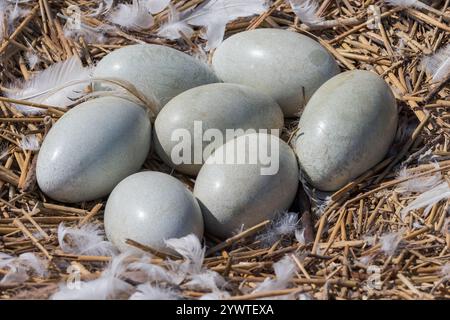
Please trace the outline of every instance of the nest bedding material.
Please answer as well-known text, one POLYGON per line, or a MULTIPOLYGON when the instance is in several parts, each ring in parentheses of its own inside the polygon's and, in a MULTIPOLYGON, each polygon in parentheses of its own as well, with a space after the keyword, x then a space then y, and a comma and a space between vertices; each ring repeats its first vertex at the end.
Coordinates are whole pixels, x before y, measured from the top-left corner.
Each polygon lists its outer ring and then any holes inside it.
MULTIPOLYGON (((14 100, 6 97, 12 84, 24 81, 53 64, 76 56, 87 66, 92 66, 110 51, 133 43, 152 43, 166 45, 204 59, 211 58, 201 28, 185 25, 180 37, 157 35, 176 14, 172 6, 152 15, 152 25, 117 26, 121 19, 111 19, 111 1, 59 1, 30 1, 12 6, 14 14, 4 11, 9 2, 2 1, 1 45, 0 152, 0 299, 90 298, 225 299, 290 298, 295 299, 449 299, 450 242, 448 209, 450 190, 449 129, 448 70, 438 77, 431 61, 450 59, 446 51, 449 35, 449 1, 429 1, 425 5, 397 6, 395 1, 324 0, 315 7, 313 2, 273 0, 263 12, 228 23, 225 36, 251 29, 268 27, 289 29, 309 36, 321 43, 336 58, 342 70, 362 69, 374 71, 383 77, 395 93, 400 112, 400 122, 396 140, 385 160, 345 187, 329 196, 312 216, 309 201, 315 206, 320 194, 308 189, 309 198, 300 190, 290 214, 281 215, 275 222, 266 221, 223 242, 207 235, 205 239, 206 251, 198 241, 190 237, 169 243, 180 255, 168 257, 130 240, 137 251, 118 255, 102 235, 102 212, 106 199, 72 205, 56 203, 40 192, 36 185, 34 170, 38 146, 53 123, 64 114, 65 109, 38 105, 44 111, 34 115, 21 112, 14 100), (71 5, 79 7, 84 32, 76 34, 64 30, 71 5), (69 290, 75 273, 81 290, 69 290), (378 8, 380 20, 372 19, 371 13, 378 8)), ((151 152, 142 169, 172 172, 151 152)), ((202 0, 170 1, 181 12, 204 5, 202 0)), ((176 173, 171 173, 189 186, 193 186, 193 180, 176 173)), ((284 134, 286 141, 291 135, 296 123, 289 123, 284 134)))

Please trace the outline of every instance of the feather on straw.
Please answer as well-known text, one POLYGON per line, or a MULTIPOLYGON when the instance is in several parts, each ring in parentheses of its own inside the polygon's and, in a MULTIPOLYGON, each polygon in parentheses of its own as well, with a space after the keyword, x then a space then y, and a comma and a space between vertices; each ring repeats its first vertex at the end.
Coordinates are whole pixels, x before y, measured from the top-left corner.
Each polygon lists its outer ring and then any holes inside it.
POLYGON ((149 256, 144 256, 138 261, 131 263, 128 267, 129 270, 139 270, 145 272, 148 277, 148 281, 155 282, 164 282, 168 284, 179 285, 188 278, 189 281, 184 285, 188 288, 206 290, 212 291, 201 298, 203 299, 224 298, 230 296, 227 292, 220 289, 225 286, 225 280, 217 273, 210 270, 204 270, 202 267, 204 258, 205 250, 196 236, 192 234, 179 239, 170 239, 166 241, 166 244, 181 255, 185 261, 181 263, 169 260, 164 261, 167 268, 152 264, 151 260, 149 256))
POLYGON ((156 14, 162 11, 169 6, 170 0, 148 0, 147 5, 148 10, 153 14, 156 14))
POLYGON ((196 274, 200 272, 202 268, 205 252, 205 247, 204 249, 196 235, 190 234, 190 235, 177 239, 170 239, 165 241, 166 245, 174 250, 178 253, 185 259, 185 263, 186 273, 191 274, 196 274))
POLYGON ((69 38, 77 42, 81 36, 85 41, 93 43, 104 43, 108 38, 104 36, 106 32, 115 30, 115 27, 109 26, 105 24, 95 27, 91 27, 82 23, 78 28, 72 28, 70 25, 66 24, 63 29, 65 37, 69 38))
POLYGON ((154 286, 148 283, 137 286, 137 291, 128 299, 133 300, 177 300, 181 298, 173 291, 169 289, 163 288, 159 286, 154 286))
POLYGON ((62 250, 67 253, 100 256, 112 256, 116 254, 116 250, 112 243, 104 240, 104 234, 102 230, 100 230, 99 226, 94 224, 85 224, 79 228, 75 227, 66 227, 62 222, 58 228, 58 241, 62 250))
POLYGON ((253 293, 262 292, 268 291, 279 290, 287 288, 295 274, 296 268, 295 264, 291 257, 285 256, 284 258, 274 264, 273 267, 276 277, 273 279, 267 278, 259 285, 253 291, 253 293))
POLYGON ((123 294, 130 294, 132 290, 132 286, 120 278, 126 270, 128 259, 135 254, 133 250, 128 252, 125 252, 113 258, 108 267, 104 270, 99 278, 91 281, 81 281, 73 286, 66 283, 60 284, 59 290, 50 298, 54 300, 103 300, 116 298, 123 294))
POLYGON ((0 269, 9 269, 5 276, 1 279, 0 284, 12 284, 23 283, 29 278, 29 274, 35 274, 43 278, 47 273, 47 264, 36 255, 33 253, 23 253, 17 257, 13 257, 4 253, 0 252, 0 269))
POLYGON ((207 41, 207 50, 215 49, 223 40, 226 24, 238 18, 246 17, 265 12, 267 9, 266 0, 213 0, 207 2, 203 5, 199 6, 194 10, 182 13, 182 19, 172 7, 172 19, 159 30, 159 36, 167 36, 173 39, 180 38, 180 32, 185 33, 192 34, 192 29, 188 29, 188 25, 198 26, 207 28, 204 37, 207 41))
POLYGON ((6 1, 0 1, 0 39, 6 38, 10 32, 14 29, 14 25, 17 20, 25 16, 29 13, 30 9, 24 9, 20 8, 19 3, 24 3, 17 1, 7 3, 6 1))
POLYGON ((426 56, 422 59, 421 64, 422 69, 426 71, 432 78, 432 82, 438 82, 446 77, 450 72, 450 44, 440 49, 435 53, 429 56, 426 56))
POLYGON ((297 213, 289 212, 285 212, 277 217, 269 226, 266 230, 257 236, 257 240, 263 241, 263 244, 270 246, 280 239, 280 238, 292 235, 296 232, 298 225, 299 221, 297 213))
POLYGON ((397 232, 392 232, 383 234, 380 238, 381 250, 381 251, 385 253, 386 255, 391 256, 395 253, 402 240, 402 237, 405 231, 406 230, 402 229, 397 232))
MULTIPOLYGON (((64 61, 56 63, 45 70, 39 73, 21 85, 20 88, 10 88, 17 91, 8 95, 9 98, 39 103, 61 107, 64 107, 72 104, 74 100, 80 98, 86 83, 68 85, 75 81, 88 81, 91 76, 91 70, 82 66, 78 58, 74 56, 64 61), (64 88, 60 90, 55 90, 58 88, 64 88)), ((16 105, 18 111, 28 114, 41 113, 41 109, 16 105)))
POLYGON ((32 135, 23 136, 23 137, 20 142, 19 145, 22 150, 26 150, 35 151, 39 150, 40 146, 40 143, 38 138, 37 135, 34 134, 32 135))
MULTIPOLYGON (((422 177, 413 178, 401 183, 397 186, 396 191, 401 194, 406 193, 417 192, 422 193, 428 191, 434 187, 442 181, 442 176, 440 172, 437 172, 431 175, 422 177)), ((411 173, 408 173, 406 166, 399 171, 398 177, 400 179, 409 178, 411 173)))
POLYGON ((404 218, 408 212, 421 208, 426 207, 425 213, 428 213, 432 206, 442 200, 450 198, 450 189, 449 185, 446 181, 439 184, 426 192, 423 193, 419 196, 413 201, 405 208, 401 212, 401 216, 404 218))
POLYGON ((9 152, 9 148, 7 144, 0 144, 0 160, 1 160, 7 156, 8 156, 9 152))
POLYGON ((323 21, 323 19, 317 15, 318 5, 314 0, 288 0, 292 10, 295 14, 300 20, 302 22, 308 25, 313 25, 323 21))
POLYGON ((192 276, 189 282, 186 283, 186 287, 196 290, 210 290, 211 292, 201 297, 202 300, 213 300, 224 299, 229 297, 229 293, 221 289, 226 286, 226 281, 216 272, 210 270, 206 270, 205 272, 197 274, 192 276))
POLYGON ((305 228, 301 228, 303 229, 299 229, 295 230, 295 237, 298 243, 302 245, 306 244, 305 235, 304 237, 305 232, 305 228))
POLYGON ((194 31, 190 25, 185 21, 181 19, 180 13, 171 5, 169 11, 168 19, 167 23, 163 24, 158 31, 158 35, 165 38, 173 40, 180 38, 181 34, 183 34, 189 38, 193 35, 194 31))
POLYGON ((34 52, 32 51, 28 51, 30 52, 26 52, 25 57, 25 58, 30 69, 34 69, 35 67, 40 61, 41 60, 39 56, 34 52))
POLYGON ((95 17, 106 14, 107 13, 112 9, 114 2, 114 0, 102 0, 99 5, 95 10, 94 12, 88 15, 88 16, 95 17))
POLYGON ((450 279, 450 262, 447 262, 441 269, 441 273, 445 279, 450 279))
POLYGON ((179 285, 184 280, 186 275, 182 272, 178 272, 178 268, 176 268, 178 265, 169 262, 169 268, 173 268, 168 270, 158 265, 154 265, 151 261, 151 257, 147 256, 143 256, 140 260, 132 263, 128 267, 129 270, 137 270, 142 271, 148 276, 148 281, 157 282, 165 282, 169 284, 179 285))
POLYGON ((152 26, 154 22, 152 14, 150 13, 148 5, 147 6, 148 1, 144 0, 133 0, 131 4, 119 3, 113 11, 109 14, 108 19, 111 22, 127 29, 139 30, 144 29, 148 29, 152 26))

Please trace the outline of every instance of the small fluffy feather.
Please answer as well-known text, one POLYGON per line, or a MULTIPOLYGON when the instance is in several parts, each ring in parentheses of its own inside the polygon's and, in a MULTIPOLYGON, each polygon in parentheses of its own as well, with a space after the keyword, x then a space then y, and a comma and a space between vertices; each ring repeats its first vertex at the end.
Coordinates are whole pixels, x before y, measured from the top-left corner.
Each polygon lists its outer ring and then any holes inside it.
MULTIPOLYGON (((183 281, 188 280, 185 286, 192 289, 208 290, 212 292, 202 296, 202 299, 222 299, 230 296, 227 292, 222 290, 226 283, 224 279, 216 272, 209 270, 205 270, 202 268, 205 251, 196 235, 192 234, 179 239, 170 239, 166 241, 167 246, 171 248, 180 254, 184 258, 184 262, 165 260, 166 268, 152 264, 151 257, 147 256, 143 256, 137 261, 133 262, 128 265, 128 270, 142 271, 148 276, 147 281, 151 282, 164 283, 174 285, 180 285, 183 281)), ((150 294, 154 294, 152 288, 150 294)))
MULTIPOLYGON (((436 158, 439 157, 433 154, 433 150, 431 148, 424 152, 425 153, 420 154, 417 160, 418 164, 427 163, 431 162, 432 161, 436 158)), ((413 131, 414 130, 411 130, 411 134, 413 131)))
POLYGON ((170 239, 165 241, 166 245, 170 248, 174 250, 184 258, 186 265, 187 269, 187 273, 195 274, 200 272, 202 268, 205 252, 205 248, 203 248, 197 236, 190 234, 190 235, 177 239, 170 239))
POLYGON ((114 2, 114 0, 101 0, 100 4, 99 5, 92 14, 90 14, 87 16, 95 17, 106 14, 107 13, 111 10, 114 2))
POLYGON ((306 244, 306 241, 304 236, 305 230, 305 228, 301 228, 303 229, 299 229, 295 230, 295 237, 298 243, 302 245, 306 244))
MULTIPOLYGON (((60 107, 64 107, 72 104, 74 100, 80 98, 87 83, 76 84, 68 85, 74 81, 89 81, 91 74, 91 69, 83 67, 81 63, 77 57, 74 56, 64 61, 60 62, 54 64, 45 70, 39 73, 21 85, 16 92, 7 94, 9 98, 22 100, 60 107)), ((28 114, 39 113, 43 109, 16 105, 18 111, 28 114)))
POLYGON ((47 273, 47 267, 46 263, 35 254, 33 253, 27 252, 29 253, 24 253, 18 256, 19 263, 26 267, 30 270, 35 274, 41 277, 44 277, 47 273))
POLYGON ((62 222, 58 228, 58 241, 61 248, 65 253, 101 256, 111 256, 115 254, 116 250, 112 243, 104 240, 104 233, 98 225, 90 223, 84 225, 79 228, 75 227, 66 227, 62 222))
POLYGON ((152 264, 151 257, 147 256, 143 256, 141 259, 128 265, 129 270, 141 271, 145 273, 148 277, 148 281, 155 282, 165 282, 169 284, 179 285, 184 280, 186 275, 184 274, 183 270, 178 270, 178 265, 173 263, 169 263, 169 269, 166 269, 158 265, 152 264))
POLYGON ((392 232, 383 234, 380 238, 381 250, 381 251, 385 253, 386 255, 391 256, 395 253, 402 240, 402 237, 404 233, 404 232, 403 228, 397 232, 392 232))
POLYGON ((8 269, 8 271, 0 281, 1 284, 22 283, 28 279, 30 274, 34 274, 40 277, 44 277, 47 273, 47 264, 42 260, 34 253, 23 253, 17 257, 13 257, 9 255, 0 252, 0 269, 8 269))
POLYGON ((19 144, 20 148, 23 150, 37 151, 40 147, 40 143, 38 138, 37 135, 33 134, 31 135, 29 135, 23 136, 19 144))
POLYGON ((387 3, 392 6, 407 7, 415 7, 419 1, 417 0, 386 0, 387 3))
POLYGON ((148 0, 147 3, 147 7, 149 11, 153 14, 156 14, 164 10, 169 5, 170 1, 171 0, 148 0))
POLYGON ((82 23, 79 28, 71 28, 66 24, 63 29, 65 37, 69 38, 77 42, 81 36, 88 42, 93 43, 104 43, 108 38, 104 36, 107 31, 111 31, 115 28, 105 24, 95 27, 91 27, 86 25, 82 23))
POLYGON ((0 252, 0 269, 8 269, 8 271, 3 277, 0 281, 0 285, 1 284, 22 283, 28 279, 28 275, 25 269, 20 267, 21 266, 17 263, 17 259, 7 254, 0 252))
POLYGON ((19 7, 19 1, 16 1, 12 11, 11 10, 8 17, 10 25, 11 24, 13 24, 15 20, 16 20, 27 15, 30 11, 29 9, 24 9, 19 7))
POLYGON ((130 296, 129 300, 177 300, 181 298, 173 291, 169 289, 163 288, 158 286, 154 286, 148 283, 137 286, 137 290, 134 294, 130 296))
POLYGON ((367 266, 372 260, 373 258, 374 257, 369 255, 367 256, 363 256, 358 259, 358 262, 362 264, 367 266))
POLYGON ((405 42, 406 44, 406 40, 402 38, 401 37, 396 45, 394 51, 395 49, 395 54, 400 57, 404 56, 404 51, 406 47, 405 42))
POLYGON ((224 287, 226 283, 224 279, 216 272, 211 270, 205 270, 207 271, 192 276, 189 282, 186 283, 186 286, 193 289, 200 290, 209 290, 213 291, 220 290, 219 286, 220 287, 224 287))
POLYGON ((423 227, 424 225, 419 222, 416 221, 412 224, 414 230, 415 229, 419 229, 423 227))
POLYGON ((266 0, 216 0, 207 2, 203 6, 199 6, 190 16, 187 20, 190 25, 201 26, 206 28, 205 40, 207 40, 207 44, 206 48, 209 50, 216 48, 222 42, 225 32, 225 28, 228 23, 238 18, 246 17, 265 12, 267 9, 266 0))
POLYGON ((448 75, 450 71, 450 43, 433 54, 428 56, 426 56, 422 59, 421 64, 422 69, 426 71, 426 73, 432 76, 432 81, 437 82, 444 79, 448 75))
POLYGON ((173 40, 180 38, 180 32, 189 38, 193 35, 194 31, 191 26, 189 26, 187 22, 181 19, 181 16, 174 6, 170 6, 169 14, 167 23, 163 24, 158 31, 158 36, 173 40))
POLYGON ((253 291, 253 293, 268 291, 286 289, 290 283, 295 274, 296 266, 294 262, 291 257, 286 256, 274 264, 273 267, 275 274, 275 279, 267 278, 259 285, 253 291))
POLYGON ((375 245, 376 239, 376 237, 374 236, 367 235, 363 236, 363 238, 364 240, 368 246, 372 246, 375 245))
POLYGON ((279 215, 270 225, 264 232, 257 236, 257 240, 262 241, 265 245, 269 245, 269 246, 273 244, 281 238, 286 236, 290 236, 296 232, 299 221, 297 213, 290 212, 286 212, 279 215))
POLYGON ((11 28, 12 28, 16 20, 17 20, 27 15, 30 11, 29 9, 24 9, 19 6, 20 1, 15 1, 15 4, 9 8, 7 18, 8 16, 8 22, 11 28))
POLYGON ((441 272, 442 276, 446 279, 450 279, 450 262, 448 262, 441 268, 441 272))
POLYGON ((32 51, 27 51, 25 55, 25 58, 30 69, 34 69, 36 65, 40 62, 40 58, 36 53, 32 51))
POLYGON ((0 144, 0 160, 1 160, 7 156, 8 156, 9 152, 9 148, 7 144, 0 144))
POLYGON ((131 4, 127 4, 119 3, 113 11, 112 11, 108 17, 108 20, 113 23, 127 29, 139 30, 144 29, 149 29, 153 25, 154 21, 152 15, 149 11, 147 4, 148 0, 133 0, 131 4))
POLYGON ((7 31, 6 30, 6 26, 4 24, 5 18, 5 14, 1 7, 0 8, 0 41, 4 41, 3 40, 6 36, 7 31))
POLYGON ((408 172, 406 166, 400 170, 397 178, 400 179, 409 178, 411 179, 399 184, 396 188, 396 192, 400 193, 400 194, 404 193, 417 192, 422 193, 428 191, 434 187, 442 181, 442 176, 440 172, 437 172, 428 176, 423 176, 416 178, 410 178, 412 175, 408 172))
POLYGON ((162 27, 159 33, 160 36, 168 35, 173 39, 180 38, 179 31, 192 34, 189 29, 188 25, 198 26, 207 28, 204 37, 207 41, 206 49, 210 50, 216 48, 223 40, 226 24, 238 18, 246 17, 265 12, 267 8, 266 0, 211 0, 199 6, 194 10, 182 13, 183 18, 174 19, 177 16, 172 14, 172 20, 162 27))
POLYGON ((192 276, 190 281, 185 285, 189 288, 196 290, 208 290, 211 292, 202 296, 199 300, 222 300, 227 298, 231 295, 226 291, 222 289, 226 286, 226 281, 216 272, 210 270, 206 270, 205 272, 192 276))
POLYGON ((118 298, 122 294, 128 294, 132 291, 132 286, 120 278, 126 270, 128 259, 134 254, 134 250, 129 252, 125 252, 113 258, 108 267, 104 270, 99 278, 91 281, 79 281, 79 288, 69 286, 68 283, 61 283, 59 290, 50 298, 54 300, 102 300, 118 298))
POLYGON ((303 23, 311 25, 316 24, 324 20, 317 15, 318 5, 315 0, 289 0, 289 3, 293 11, 300 20, 303 23))
POLYGON ((405 208, 401 210, 401 217, 405 217, 410 211, 421 208, 426 207, 425 212, 428 213, 432 206, 442 200, 450 198, 450 188, 448 182, 444 181, 431 189, 423 193, 419 196, 413 201, 405 208))
POLYGON ((5 1, 0 1, 0 40, 7 37, 11 33, 13 32, 16 20, 17 20, 27 15, 31 11, 28 9, 24 9, 20 8, 19 4, 24 2, 18 1, 8 1, 8 3, 5 1))

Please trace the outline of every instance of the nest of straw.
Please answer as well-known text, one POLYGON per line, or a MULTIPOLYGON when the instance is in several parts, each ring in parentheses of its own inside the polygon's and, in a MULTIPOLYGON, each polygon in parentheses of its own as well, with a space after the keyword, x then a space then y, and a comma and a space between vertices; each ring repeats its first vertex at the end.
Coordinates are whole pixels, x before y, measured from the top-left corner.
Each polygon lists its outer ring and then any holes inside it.
MULTIPOLYGON (((448 181, 450 169, 448 95, 450 91, 445 80, 435 85, 420 68, 420 61, 424 55, 433 53, 448 42, 450 28, 442 17, 412 8, 391 7, 375 0, 323 0, 318 11, 327 22, 317 28, 301 23, 283 0, 273 2, 268 11, 259 16, 235 21, 227 26, 226 36, 246 30, 266 27, 290 29, 316 39, 336 58, 342 70, 362 69, 371 70, 382 76, 395 93, 400 111, 400 122, 396 140, 385 160, 359 178, 333 194, 317 216, 311 213, 309 197, 302 193, 297 198, 295 208, 301 218, 300 224, 305 228, 304 243, 296 241, 292 235, 285 236, 268 245, 255 235, 271 225, 267 221, 222 242, 206 235, 207 252, 203 267, 221 274, 227 282, 232 299, 250 299, 285 296, 319 299, 433 299, 450 298, 448 279, 442 272, 449 260, 450 236, 448 230, 448 200, 439 201, 429 210, 417 209, 403 217, 399 212, 421 194, 399 192, 399 186, 406 181, 440 172, 444 181, 448 181), (287 255, 293 258, 297 267, 295 276, 286 288, 256 293, 246 293, 267 278, 275 278, 273 264, 287 255), (368 6, 374 3, 381 7, 381 21, 376 28, 368 28, 368 6), (396 246, 391 250, 385 250, 386 235, 396 235, 396 246), (368 285, 376 271, 377 287, 368 285), (407 176, 397 176, 401 168, 407 176)), ((92 222, 102 224, 102 212, 106 199, 72 205, 58 203, 46 197, 36 186, 34 169, 37 156, 35 152, 21 149, 21 140, 24 135, 36 134, 41 140, 52 124, 64 114, 64 110, 49 108, 42 115, 26 116, 18 112, 9 99, 1 97, 0 104, 0 251, 13 255, 32 252, 49 261, 49 274, 45 278, 33 276, 21 284, 0 284, 0 298, 48 298, 68 276, 66 269, 60 266, 75 265, 82 270, 81 279, 96 279, 107 264, 111 257, 65 254, 58 245, 57 234, 58 224, 81 225, 92 222)), ((36 72, 76 54, 85 65, 92 65, 112 50, 134 43, 163 44, 194 55, 203 43, 198 30, 192 38, 172 41, 156 37, 156 31, 167 19, 168 9, 155 16, 155 26, 144 32, 122 30, 106 33, 107 42, 95 43, 81 37, 75 40, 64 35, 63 26, 65 22, 57 13, 65 14, 68 5, 77 4, 83 12, 89 12, 99 4, 94 0, 72 1, 39 0, 29 2, 30 11, 0 44, 0 84, 2 92, 11 83, 29 78, 36 72), (26 63, 26 54, 31 50, 38 54, 41 62, 32 68, 26 63)), ((142 169, 172 172, 151 153, 142 169)), ((178 289, 183 297, 193 299, 201 297, 204 292, 184 288, 182 284, 178 289)), ((199 5, 203 0, 171 1, 184 9, 199 5)), ((95 18, 83 17, 83 23, 96 27, 103 22, 95 18)), ((437 10, 450 12, 447 1, 434 3, 437 10)), ((154 252, 154 263, 164 265, 164 257, 154 252)), ((194 181, 175 173, 176 177, 192 187, 194 181)), ((152 249, 135 243, 130 243, 146 252, 152 249)), ((286 131, 286 140, 290 135, 291 125, 286 131)), ((0 268, 0 275, 9 272, 0 268)))

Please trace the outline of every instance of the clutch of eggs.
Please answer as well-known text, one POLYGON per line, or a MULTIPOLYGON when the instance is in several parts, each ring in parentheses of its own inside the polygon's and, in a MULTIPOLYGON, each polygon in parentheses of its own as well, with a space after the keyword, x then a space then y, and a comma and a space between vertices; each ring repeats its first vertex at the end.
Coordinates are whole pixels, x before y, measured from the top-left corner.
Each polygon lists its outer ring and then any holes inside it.
MULTIPOLYGON (((37 181, 42 191, 53 199, 64 202, 78 202, 96 199, 108 195, 117 183, 129 175, 137 172, 142 165, 149 151, 151 139, 151 126, 148 114, 142 107, 126 99, 110 96, 91 100, 77 106, 65 114, 50 131, 44 141, 37 162, 37 181)), ((102 59, 95 68, 94 78, 110 78, 127 81, 149 98, 156 98, 161 106, 174 96, 193 87, 219 81, 208 66, 184 53, 167 47, 155 45, 132 45, 113 51, 102 59)), ((97 81, 94 88, 98 90, 108 89, 109 83, 99 85, 97 81)))
MULTIPOLYGON (((339 68, 332 56, 318 43, 303 35, 281 29, 259 29, 238 33, 225 40, 213 55, 213 67, 217 75, 205 64, 179 51, 164 46, 144 44, 128 46, 114 51, 104 57, 95 68, 94 77, 121 79, 129 82, 148 98, 156 98, 161 108, 154 125, 155 150, 165 163, 183 173, 197 177, 193 193, 174 177, 162 173, 149 171, 137 173, 148 155, 152 139, 149 114, 143 107, 130 100, 114 96, 98 98, 82 103, 66 113, 48 133, 39 152, 36 171, 37 181, 42 191, 53 199, 64 202, 80 202, 104 197, 110 193, 105 210, 105 230, 108 238, 122 250, 127 249, 126 238, 167 252, 164 240, 194 234, 201 238, 204 230, 220 238, 229 237, 243 228, 248 228, 290 208, 299 186, 299 165, 308 182, 324 192, 337 190, 382 160, 394 138, 398 119, 395 99, 388 85, 374 73, 356 70, 339 74, 339 68), (285 117, 293 117, 301 111, 305 105, 293 143, 294 149, 275 135, 260 133, 244 134, 247 129, 283 129, 285 117), (190 133, 190 163, 175 163, 172 157, 177 141, 172 138, 175 131, 180 129, 190 133), (213 151, 204 163, 194 161, 194 144, 198 140, 202 154, 208 148, 213 151), (226 139, 220 142, 204 141, 203 131, 212 128, 226 139), (240 163, 227 161, 226 155, 234 155, 257 161, 240 163), (243 135, 227 137, 226 129, 241 129, 243 135), (195 127, 197 121, 203 126, 199 134, 195 127), (261 154, 261 147, 270 153, 261 154)), ((95 83, 95 90, 109 89, 109 83, 95 83)))

